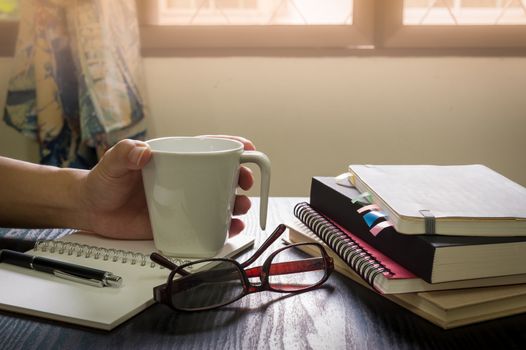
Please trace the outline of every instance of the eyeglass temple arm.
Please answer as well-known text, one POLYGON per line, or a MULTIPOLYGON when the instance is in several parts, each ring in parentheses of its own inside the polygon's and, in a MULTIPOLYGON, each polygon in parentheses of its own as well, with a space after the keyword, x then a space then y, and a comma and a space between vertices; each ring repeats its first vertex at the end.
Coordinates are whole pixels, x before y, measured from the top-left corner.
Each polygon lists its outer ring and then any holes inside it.
MULTIPOLYGON (((174 280, 172 288, 175 290, 183 290, 189 288, 195 284, 199 284, 205 281, 208 282, 225 282, 239 279, 239 273, 235 270, 226 268, 224 269, 216 269, 201 271, 190 275, 181 279, 174 280)), ((270 275, 280 275, 312 271, 325 269, 325 259, 321 257, 317 258, 311 258, 302 260, 285 262, 271 264, 269 272, 270 275)), ((259 266, 244 270, 248 278, 255 277, 259 277, 263 267, 259 266)))
MULTIPOLYGON (((248 260, 241 264, 243 268, 249 265, 255 261, 277 238, 285 231, 286 227, 284 224, 280 224, 274 231, 258 249, 248 260)), ((174 270, 179 266, 174 263, 162 255, 155 252, 150 254, 150 259, 156 263, 168 269, 174 270)), ((182 269, 179 269, 179 273, 184 276, 190 273, 182 269)))
POLYGON ((248 266, 254 262, 277 238, 281 236, 282 233, 286 230, 286 226, 284 224, 280 224, 258 249, 250 258, 240 265, 244 268, 248 266))
MULTIPOLYGON (((154 262, 168 269, 173 270, 177 269, 179 266, 168 259, 162 255, 155 252, 154 252, 150 254, 150 259, 154 262)), ((178 269, 177 273, 178 273, 183 276, 184 276, 191 274, 187 271, 183 269, 178 269)))
MULTIPOLYGON (((295 273, 312 271, 325 269, 326 262, 324 258, 320 257, 318 258, 312 258, 301 260, 285 262, 277 263, 270 264, 269 275, 281 275, 295 273)), ((245 270, 247 276, 248 278, 261 276, 260 275, 262 267, 261 266, 255 267, 245 270)))

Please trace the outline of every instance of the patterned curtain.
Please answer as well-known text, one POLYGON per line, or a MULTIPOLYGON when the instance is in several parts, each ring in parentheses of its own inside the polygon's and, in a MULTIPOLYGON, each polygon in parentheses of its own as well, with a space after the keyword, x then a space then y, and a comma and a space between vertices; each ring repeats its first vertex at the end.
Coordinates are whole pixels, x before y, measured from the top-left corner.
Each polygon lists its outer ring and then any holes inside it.
POLYGON ((145 125, 146 107, 143 87, 138 27, 135 0, 20 0, 20 24, 12 78, 9 83, 4 120, 7 124, 38 142, 40 146, 41 163, 65 167, 91 168, 107 148, 124 138, 143 138, 146 131, 145 125))

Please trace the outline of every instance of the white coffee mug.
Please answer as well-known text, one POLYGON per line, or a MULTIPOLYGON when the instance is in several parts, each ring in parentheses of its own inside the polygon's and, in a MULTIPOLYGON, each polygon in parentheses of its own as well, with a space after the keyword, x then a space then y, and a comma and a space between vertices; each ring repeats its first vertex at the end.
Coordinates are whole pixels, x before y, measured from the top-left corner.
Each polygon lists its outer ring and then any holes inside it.
POLYGON ((198 258, 215 256, 223 247, 227 237, 234 205, 240 164, 250 162, 255 163, 261 168, 260 227, 265 230, 270 179, 270 161, 265 154, 255 151, 245 151, 242 143, 233 139, 209 137, 166 137, 147 141, 152 151, 152 158, 142 171, 143 180, 149 214, 156 248, 166 255, 198 258))

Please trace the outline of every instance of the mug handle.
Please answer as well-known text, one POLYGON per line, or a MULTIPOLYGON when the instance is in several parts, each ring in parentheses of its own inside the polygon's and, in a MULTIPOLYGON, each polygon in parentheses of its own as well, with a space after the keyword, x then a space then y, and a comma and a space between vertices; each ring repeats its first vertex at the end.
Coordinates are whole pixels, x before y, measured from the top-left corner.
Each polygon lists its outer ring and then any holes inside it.
POLYGON ((266 227, 267 212, 268 206, 268 201, 270 182, 270 174, 271 170, 269 158, 263 153, 258 151, 244 151, 241 155, 240 159, 240 163, 254 163, 258 165, 260 169, 261 175, 260 205, 260 226, 263 231, 266 227))

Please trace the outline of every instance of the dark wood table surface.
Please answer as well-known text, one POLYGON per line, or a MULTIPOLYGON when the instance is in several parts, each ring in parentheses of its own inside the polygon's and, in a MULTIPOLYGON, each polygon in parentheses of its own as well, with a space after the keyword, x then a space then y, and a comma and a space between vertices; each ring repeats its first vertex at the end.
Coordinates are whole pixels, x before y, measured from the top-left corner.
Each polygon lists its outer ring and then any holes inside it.
MULTIPOLYGON (((321 289, 298 295, 286 295, 269 292, 252 294, 227 307, 212 311, 196 313, 177 313, 162 305, 153 306, 109 332, 96 330, 38 318, 0 311, 0 349, 162 349, 166 348, 189 349, 354 349, 505 349, 526 348, 526 314, 509 317, 445 331, 335 272, 321 289)), ((247 225, 246 233, 255 235, 257 246, 276 225, 291 218, 292 206, 306 198, 271 198, 267 232, 263 233, 257 228, 258 200, 254 200, 253 208, 245 218, 247 225)), ((3 230, 2 235, 38 238, 54 238, 71 232, 67 230, 3 230)), ((277 242, 275 248, 283 243, 277 242)))

